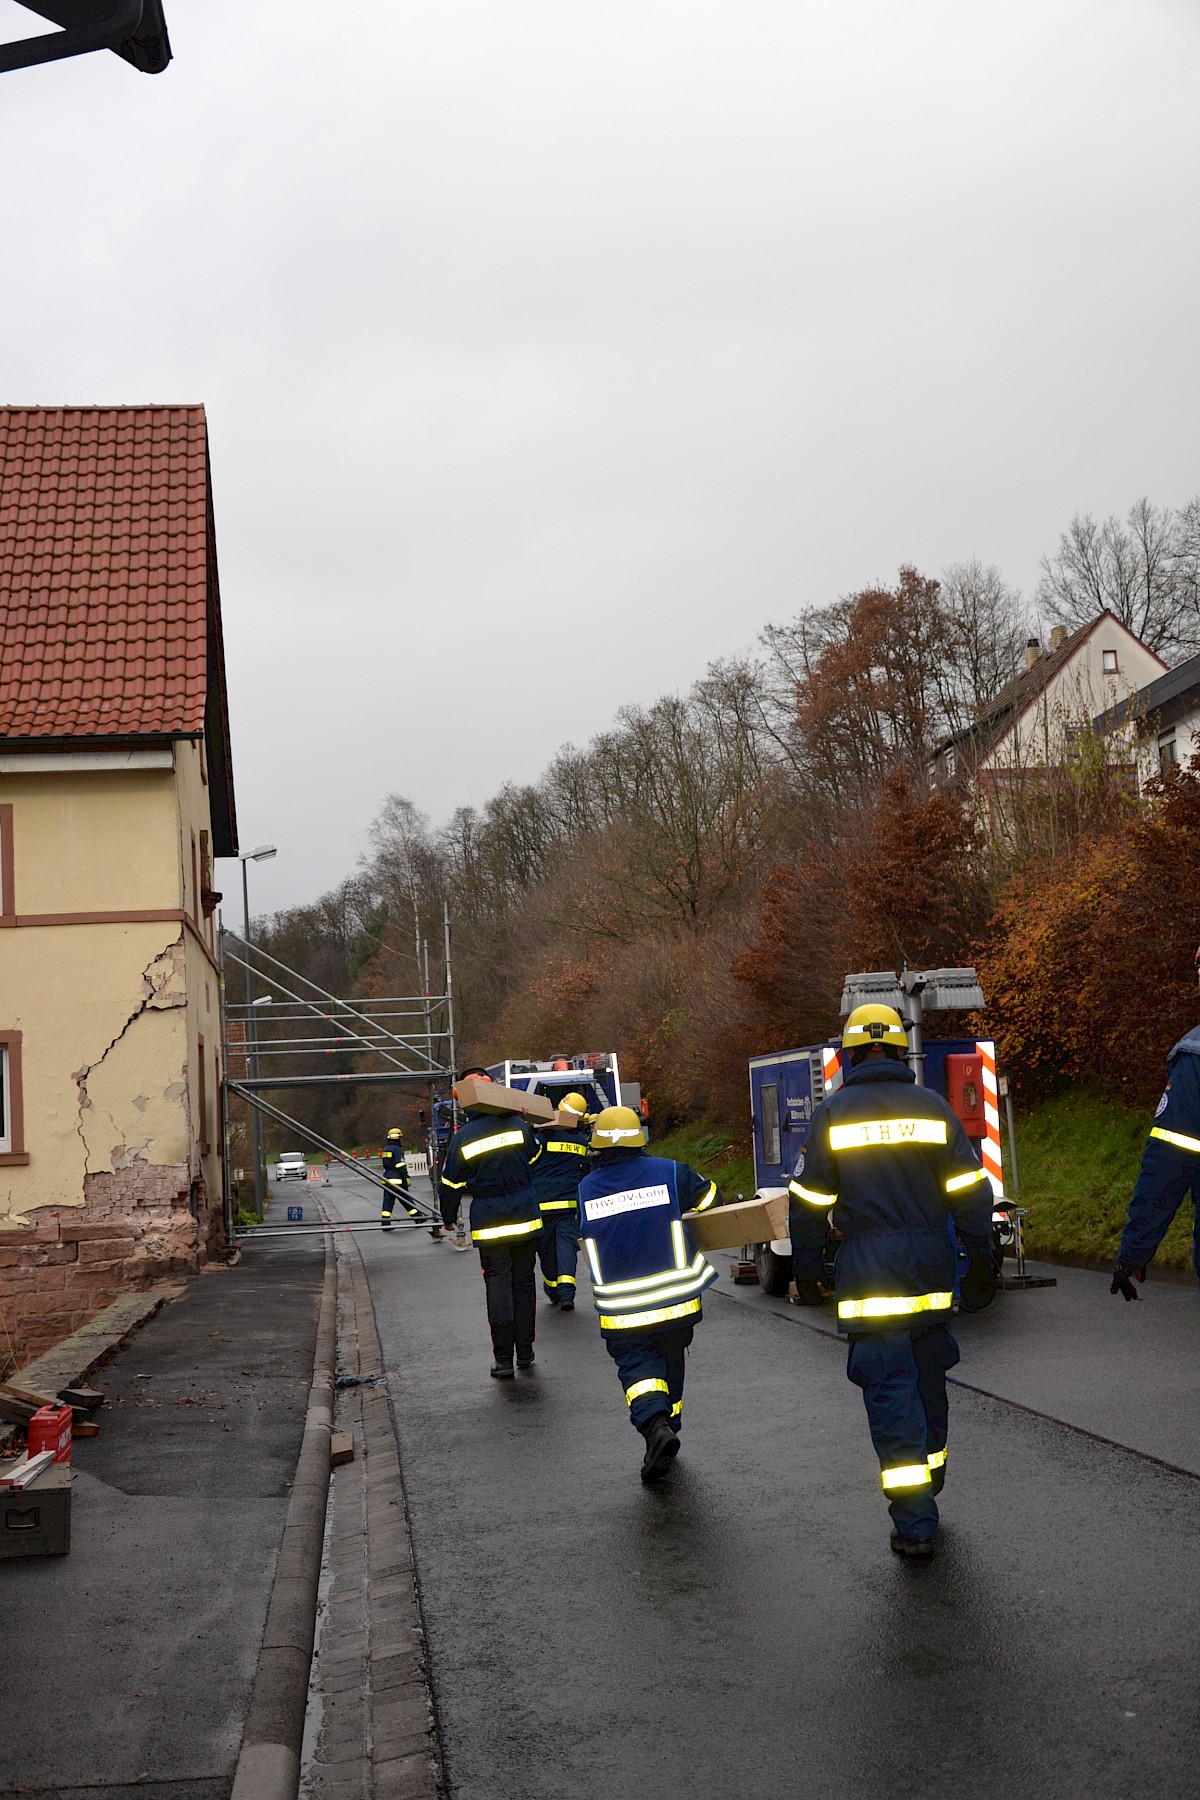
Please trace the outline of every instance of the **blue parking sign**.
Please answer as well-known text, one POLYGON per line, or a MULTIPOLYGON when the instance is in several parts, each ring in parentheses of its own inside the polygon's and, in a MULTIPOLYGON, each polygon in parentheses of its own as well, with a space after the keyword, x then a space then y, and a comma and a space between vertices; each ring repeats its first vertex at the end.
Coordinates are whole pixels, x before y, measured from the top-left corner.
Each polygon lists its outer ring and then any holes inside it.
POLYGON ((297 1206, 289 1205, 287 1209, 287 1218, 289 1222, 297 1222, 303 1220, 303 1206, 297 1206))

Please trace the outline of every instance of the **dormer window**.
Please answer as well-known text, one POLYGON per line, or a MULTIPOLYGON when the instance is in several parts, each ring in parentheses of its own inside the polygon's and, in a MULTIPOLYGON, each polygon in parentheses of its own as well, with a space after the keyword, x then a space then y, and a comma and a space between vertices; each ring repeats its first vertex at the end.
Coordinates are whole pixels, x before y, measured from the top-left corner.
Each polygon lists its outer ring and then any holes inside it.
POLYGON ((1102 664, 1103 672, 1107 675, 1114 675, 1118 673, 1118 655, 1116 649, 1103 649, 1102 654, 1102 664))

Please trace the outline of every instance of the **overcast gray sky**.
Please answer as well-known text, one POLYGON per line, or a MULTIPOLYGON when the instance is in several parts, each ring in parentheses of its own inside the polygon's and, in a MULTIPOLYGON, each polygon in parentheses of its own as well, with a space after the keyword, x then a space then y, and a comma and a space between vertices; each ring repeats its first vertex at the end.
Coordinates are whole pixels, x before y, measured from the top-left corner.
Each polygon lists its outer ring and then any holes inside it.
MULTIPOLYGON (((0 77, 3 399, 17 404, 203 401, 208 406, 242 843, 277 842, 279 857, 254 871, 255 910, 311 899, 352 869, 382 795, 401 790, 436 817, 540 770, 559 743, 603 728, 618 705, 687 686, 712 658, 749 646, 762 625, 896 572, 978 554, 1025 591, 1074 510, 1123 511, 1139 493, 1176 505, 1197 491, 1200 9, 1182 0, 434 0, 328 5, 309 0, 164 0, 176 59, 163 77, 143 78, 110 54, 0 77)), ((37 28, 32 16, 0 0, 4 36, 37 28)))

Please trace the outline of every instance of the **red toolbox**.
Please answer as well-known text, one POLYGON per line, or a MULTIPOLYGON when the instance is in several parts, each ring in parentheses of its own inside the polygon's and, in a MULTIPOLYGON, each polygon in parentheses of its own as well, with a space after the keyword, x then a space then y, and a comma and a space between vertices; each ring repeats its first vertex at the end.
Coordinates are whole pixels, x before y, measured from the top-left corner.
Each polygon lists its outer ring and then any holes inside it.
POLYGON ((55 1464, 70 1464, 72 1459, 72 1408, 68 1405, 47 1405, 34 1412, 28 1424, 28 1454, 31 1458, 44 1451, 53 1452, 55 1464))

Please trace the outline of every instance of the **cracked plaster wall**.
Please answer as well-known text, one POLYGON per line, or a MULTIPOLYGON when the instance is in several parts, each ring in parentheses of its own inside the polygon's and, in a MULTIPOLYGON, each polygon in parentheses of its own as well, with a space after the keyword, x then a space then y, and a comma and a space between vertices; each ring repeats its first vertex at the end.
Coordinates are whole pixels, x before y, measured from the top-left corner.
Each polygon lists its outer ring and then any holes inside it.
POLYGON ((183 955, 178 924, 160 923, 21 930, 0 934, 0 988, 5 1026, 22 1030, 25 1136, 31 1159, 27 1168, 0 1168, 0 1225, 43 1206, 83 1206, 85 1176, 112 1172, 136 1162, 182 1166, 185 1187, 191 1147, 186 1105, 187 1041, 183 955))

